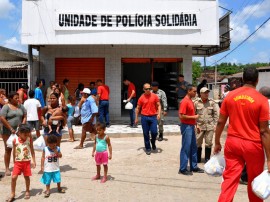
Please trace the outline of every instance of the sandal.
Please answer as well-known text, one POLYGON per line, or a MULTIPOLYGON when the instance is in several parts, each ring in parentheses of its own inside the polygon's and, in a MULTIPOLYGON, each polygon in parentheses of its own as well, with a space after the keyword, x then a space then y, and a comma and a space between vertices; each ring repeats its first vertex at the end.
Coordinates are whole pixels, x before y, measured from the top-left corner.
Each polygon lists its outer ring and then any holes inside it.
POLYGON ((50 194, 49 192, 44 192, 44 197, 47 198, 51 195, 50 194))
POLYGON ((65 189, 61 188, 59 190, 58 188, 58 193, 65 193, 65 189))
POLYGON ((100 176, 97 175, 91 178, 92 181, 100 179, 100 176))
POLYGON ((82 148, 79 144, 78 146, 74 147, 74 149, 83 149, 83 146, 82 148))

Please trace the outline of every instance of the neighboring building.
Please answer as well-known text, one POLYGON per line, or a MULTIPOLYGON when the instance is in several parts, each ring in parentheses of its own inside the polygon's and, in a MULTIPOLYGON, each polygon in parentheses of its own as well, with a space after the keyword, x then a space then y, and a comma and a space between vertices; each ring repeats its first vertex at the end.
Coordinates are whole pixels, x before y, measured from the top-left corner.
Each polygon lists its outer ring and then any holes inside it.
POLYGON ((56 0, 43 0, 39 1, 29 0, 22 0, 22 43, 39 50, 39 56, 40 62, 39 71, 33 69, 33 78, 40 77, 46 81, 55 80, 61 84, 64 77, 70 80, 69 89, 72 94, 79 83, 88 85, 90 81, 103 80, 111 88, 110 103, 110 113, 112 118, 121 117, 121 101, 123 97, 123 77, 127 77, 136 85, 138 97, 142 92, 143 83, 155 80, 160 82, 160 86, 167 94, 170 107, 174 105, 177 75, 183 73, 187 81, 192 82, 192 56, 210 56, 229 49, 230 42, 229 13, 219 20, 218 15, 218 2, 214 0, 177 0, 173 1, 169 0, 150 0, 146 1, 140 0, 135 1, 127 0, 87 0, 56 0))
POLYGON ((28 83, 28 55, 24 53, 14 50, 0 46, 0 88, 1 88, 5 89, 7 93, 11 92, 12 91, 17 91, 20 85, 24 83, 28 83))
MULTIPOLYGON (((263 67, 258 67, 257 69, 259 72, 259 81, 257 87, 256 87, 258 91, 261 87, 266 86, 270 86, 269 80, 270 76, 270 66, 265 66, 263 67)), ((241 86, 242 76, 243 78, 243 72, 239 72, 241 73, 238 73, 228 76, 228 81, 229 85, 233 85, 231 84, 236 83, 236 86, 239 87, 241 86)))

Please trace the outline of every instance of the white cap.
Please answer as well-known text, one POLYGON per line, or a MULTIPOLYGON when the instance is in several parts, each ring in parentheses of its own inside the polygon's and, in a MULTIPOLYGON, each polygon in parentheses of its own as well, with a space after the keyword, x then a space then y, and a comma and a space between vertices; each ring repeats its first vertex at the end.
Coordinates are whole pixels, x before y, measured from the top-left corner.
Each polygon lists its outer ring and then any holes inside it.
POLYGON ((86 94, 91 94, 91 90, 88 88, 84 88, 82 92, 86 94))
POLYGON ((210 91, 207 87, 203 87, 202 89, 201 87, 200 93, 204 93, 208 91, 209 93, 210 91))

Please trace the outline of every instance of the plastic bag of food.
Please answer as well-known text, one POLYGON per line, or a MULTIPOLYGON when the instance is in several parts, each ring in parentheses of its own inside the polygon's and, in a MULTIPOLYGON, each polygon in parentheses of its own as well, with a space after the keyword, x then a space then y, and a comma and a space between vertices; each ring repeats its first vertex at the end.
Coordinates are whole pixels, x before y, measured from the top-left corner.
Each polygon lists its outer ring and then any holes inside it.
POLYGON ((225 166, 225 161, 224 156, 220 153, 218 153, 211 157, 209 161, 204 165, 204 170, 208 175, 215 176, 221 176, 224 170, 225 166))
POLYGON ((36 139, 33 143, 34 150, 42 151, 46 146, 46 144, 43 136, 41 135, 40 137, 36 139))
POLYGON ((264 200, 268 198, 270 194, 270 172, 269 174, 268 170, 264 170, 260 175, 255 178, 254 179, 252 182, 252 189, 255 194, 260 198, 264 200))
POLYGON ((13 148, 13 140, 18 136, 15 134, 11 134, 8 139, 6 143, 7 145, 7 147, 12 148, 13 148))

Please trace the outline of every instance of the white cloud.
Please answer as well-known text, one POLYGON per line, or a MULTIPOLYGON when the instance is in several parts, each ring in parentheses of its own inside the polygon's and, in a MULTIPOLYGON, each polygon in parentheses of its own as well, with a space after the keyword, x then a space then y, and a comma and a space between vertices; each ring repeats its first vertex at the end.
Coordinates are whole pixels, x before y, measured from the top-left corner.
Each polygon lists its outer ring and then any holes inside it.
POLYGON ((19 40, 15 37, 11 37, 13 38, 8 39, 4 42, 3 46, 8 48, 24 52, 28 51, 27 50, 27 46, 21 44, 19 40))
MULTIPOLYGON (((255 35, 252 40, 255 41, 257 39, 266 39, 270 40, 270 34, 269 36, 270 30, 270 21, 267 22, 269 23, 267 23, 262 27, 259 29, 255 35)), ((255 29, 257 29, 259 26, 260 25, 256 25, 255 29)))
POLYGON ((239 26, 234 26, 234 24, 231 24, 231 26, 233 29, 233 31, 231 33, 231 39, 233 43, 241 42, 242 41, 249 36, 251 32, 247 24, 244 24, 240 26, 238 25, 239 26))
MULTIPOLYGON (((251 18, 251 19, 265 17, 263 16, 268 16, 270 8, 270 0, 265 0, 255 4, 249 5, 245 7, 234 15, 232 13, 231 28, 234 30, 231 32, 231 36, 232 42, 239 42, 243 40, 247 37, 248 37, 251 32, 250 30, 251 28, 247 25, 247 21, 251 18)), ((269 34, 267 37, 266 31, 267 32, 269 33, 270 27, 269 25, 267 29, 266 27, 264 32, 261 31, 259 36, 254 37, 250 40, 253 41, 255 40, 255 38, 270 38, 269 34)))
POLYGON ((0 18, 8 18, 11 10, 15 9, 14 3, 13 5, 10 1, 11 0, 0 0, 0 18))

